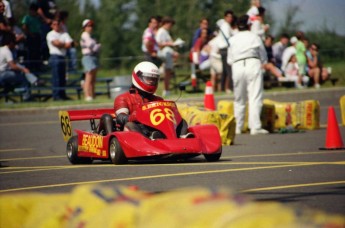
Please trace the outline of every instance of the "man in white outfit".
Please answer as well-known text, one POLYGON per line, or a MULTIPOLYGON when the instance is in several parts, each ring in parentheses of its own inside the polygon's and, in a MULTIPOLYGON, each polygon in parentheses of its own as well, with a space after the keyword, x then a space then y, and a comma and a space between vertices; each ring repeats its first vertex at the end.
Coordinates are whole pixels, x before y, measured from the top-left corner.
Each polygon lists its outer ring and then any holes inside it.
POLYGON ((267 62, 267 55, 262 41, 259 36, 249 31, 249 15, 244 15, 239 18, 238 23, 239 32, 230 38, 231 47, 228 50, 228 63, 232 65, 232 73, 234 85, 234 113, 236 120, 236 134, 241 134, 244 123, 245 112, 246 108, 246 102, 248 97, 249 109, 249 126, 251 135, 262 134, 266 134, 269 132, 262 128, 260 117, 262 106, 263 82, 262 68, 261 65, 267 62))

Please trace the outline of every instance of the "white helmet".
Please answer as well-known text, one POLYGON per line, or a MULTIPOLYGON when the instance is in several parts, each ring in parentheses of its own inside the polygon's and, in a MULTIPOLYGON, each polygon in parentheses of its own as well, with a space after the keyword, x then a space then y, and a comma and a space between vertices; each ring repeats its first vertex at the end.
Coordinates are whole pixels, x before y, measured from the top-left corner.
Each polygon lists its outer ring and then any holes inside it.
POLYGON ((157 90, 159 79, 160 76, 158 67, 154 64, 150 62, 146 61, 145 61, 136 65, 132 73, 132 82, 135 87, 139 89, 148 93, 153 94, 157 90))

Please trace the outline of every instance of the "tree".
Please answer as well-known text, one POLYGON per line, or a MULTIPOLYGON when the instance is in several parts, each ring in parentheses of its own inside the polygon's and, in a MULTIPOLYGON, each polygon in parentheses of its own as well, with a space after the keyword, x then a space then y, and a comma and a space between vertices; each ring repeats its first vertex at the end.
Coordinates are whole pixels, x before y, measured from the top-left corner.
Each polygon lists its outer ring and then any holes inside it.
POLYGON ((133 10, 134 9, 128 8, 128 0, 103 0, 97 14, 98 28, 99 33, 100 37, 100 41, 102 45, 101 58, 104 60, 102 64, 105 68, 118 66, 121 62, 121 59, 118 57, 133 55, 133 42, 140 33, 133 27, 126 26, 126 23, 130 23, 132 19, 130 15, 133 10))
POLYGON ((295 34, 295 32, 299 30, 300 26, 303 24, 303 21, 297 20, 295 19, 297 14, 300 10, 300 9, 298 5, 289 5, 289 6, 286 10, 286 17, 282 25, 278 30, 279 31, 278 34, 286 33, 292 35, 290 34, 295 34))
POLYGON ((68 18, 66 24, 67 22, 68 31, 71 36, 75 41, 79 41, 80 36, 81 32, 81 25, 84 18, 85 20, 84 16, 80 10, 80 8, 78 2, 74 1, 64 0, 61 0, 57 1, 58 10, 63 10, 68 12, 69 14, 68 18))

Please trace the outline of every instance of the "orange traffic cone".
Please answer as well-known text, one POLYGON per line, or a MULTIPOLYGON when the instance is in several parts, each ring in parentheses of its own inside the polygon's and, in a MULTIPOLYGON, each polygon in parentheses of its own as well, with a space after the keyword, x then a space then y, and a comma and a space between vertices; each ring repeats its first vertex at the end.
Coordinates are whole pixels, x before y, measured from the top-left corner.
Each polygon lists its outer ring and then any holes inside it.
POLYGON ((345 149, 343 143, 340 132, 339 127, 335 113, 334 108, 331 106, 330 105, 328 112, 328 117, 327 130, 326 139, 325 148, 319 148, 322 150, 334 150, 345 149))
POLYGON ((204 106, 206 110, 212 110, 212 111, 216 110, 215 106, 215 102, 213 92, 212 82, 211 81, 207 81, 205 90, 204 105, 204 106))

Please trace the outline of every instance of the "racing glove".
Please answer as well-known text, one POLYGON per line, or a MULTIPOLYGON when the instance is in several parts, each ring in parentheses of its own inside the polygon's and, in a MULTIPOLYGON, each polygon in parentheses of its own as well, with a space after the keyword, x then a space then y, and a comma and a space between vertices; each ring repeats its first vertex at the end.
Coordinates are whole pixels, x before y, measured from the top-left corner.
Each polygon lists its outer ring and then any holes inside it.
POLYGON ((128 118, 129 120, 129 115, 124 113, 121 113, 116 116, 116 121, 120 126, 121 129, 123 129, 124 125, 129 121, 128 118))

